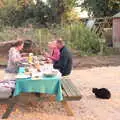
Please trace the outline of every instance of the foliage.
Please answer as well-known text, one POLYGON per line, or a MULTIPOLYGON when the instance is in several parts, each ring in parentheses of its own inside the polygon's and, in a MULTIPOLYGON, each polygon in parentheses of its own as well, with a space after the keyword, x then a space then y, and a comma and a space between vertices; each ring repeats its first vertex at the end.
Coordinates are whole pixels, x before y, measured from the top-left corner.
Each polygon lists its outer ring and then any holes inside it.
POLYGON ((61 20, 66 21, 72 18, 73 20, 75 14, 73 10, 72 10, 75 5, 77 0, 48 0, 48 4, 45 3, 40 0, 37 1, 37 4, 32 4, 34 3, 30 0, 17 0, 19 1, 13 0, 4 0, 4 7, 1 7, 0 10, 0 21, 6 26, 12 26, 17 27, 26 25, 30 24, 34 24, 36 26, 42 26, 40 25, 47 27, 48 24, 59 23, 61 23, 61 20))
POLYGON ((85 26, 79 23, 73 23, 75 24, 63 25, 58 25, 55 27, 49 29, 45 28, 38 29, 30 28, 11 28, 7 27, 7 28, 0 32, 0 40, 9 40, 16 39, 18 37, 22 37, 22 38, 34 40, 38 47, 42 49, 43 49, 47 48, 47 44, 49 40, 50 41, 55 37, 62 37, 65 41, 68 46, 69 47, 74 50, 78 50, 81 55, 85 55, 98 54, 100 51, 100 44, 99 39, 96 35, 96 34, 87 29, 85 26))
POLYGON ((43 28, 39 29, 35 28, 35 29, 31 27, 27 27, 23 28, 24 27, 15 28, 9 27, 5 27, 4 30, 3 28, 1 32, 0 30, 0 41, 5 41, 16 40, 17 38, 28 39, 33 40, 36 45, 37 46, 41 48, 42 49, 46 47, 47 47, 47 45, 48 41, 52 40, 53 36, 49 31, 47 28, 43 28))
POLYGON ((19 19, 21 15, 21 18, 23 17, 22 14, 19 13, 23 12, 21 10, 17 10, 17 4, 14 3, 16 3, 15 0, 8 1, 6 0, 4 2, 4 7, 0 8, 0 19, 3 23, 5 25, 13 25, 13 23, 16 27, 16 24, 20 23, 18 24, 22 23, 20 22, 22 19, 19 19))
POLYGON ((81 6, 83 10, 87 10, 89 13, 90 15, 91 13, 96 17, 98 17, 111 16, 115 14, 120 11, 120 0, 84 0, 84 1, 81 6))
MULTIPOLYGON (((6 3, 6 5, 2 8, 0 8, 0 19, 3 23, 4 25, 9 26, 14 26, 16 27, 28 24, 34 24, 39 23, 36 25, 40 24, 39 25, 43 24, 41 25, 46 25, 47 21, 48 22, 50 23, 52 20, 52 12, 50 8, 42 2, 41 1, 36 5, 32 4, 32 3, 27 6, 23 6, 21 2, 18 4, 11 4, 11 2, 6 3)), ((15 3, 14 0, 12 0, 13 2, 14 3, 15 3)))
POLYGON ((53 12, 54 14, 53 13, 54 21, 54 22, 59 23, 60 23, 62 19, 63 21, 67 18, 68 20, 69 14, 68 16, 69 11, 73 11, 72 10, 76 5, 77 7, 77 1, 79 0, 47 0, 48 4, 53 12))
POLYGON ((70 23, 75 22, 80 20, 80 18, 78 14, 75 10, 76 9, 72 9, 66 12, 64 12, 64 15, 63 13, 61 23, 70 23))
POLYGON ((85 54, 89 55, 92 54, 96 54, 100 52, 100 44, 99 37, 93 32, 92 32, 83 25, 84 24, 78 23, 73 23, 75 24, 71 24, 67 25, 67 24, 60 26, 56 26, 56 29, 55 26, 52 30, 52 34, 53 33, 57 36, 61 36, 65 41, 70 48, 77 50, 81 53, 79 54, 85 54))
POLYGON ((103 55, 119 55, 120 51, 118 48, 106 47, 104 47, 104 50, 103 55))
POLYGON ((15 30, 14 32, 10 29, 12 28, 6 27, 5 29, 5 26, 2 30, 1 32, 0 30, 0 43, 2 41, 15 40, 17 36, 15 30))

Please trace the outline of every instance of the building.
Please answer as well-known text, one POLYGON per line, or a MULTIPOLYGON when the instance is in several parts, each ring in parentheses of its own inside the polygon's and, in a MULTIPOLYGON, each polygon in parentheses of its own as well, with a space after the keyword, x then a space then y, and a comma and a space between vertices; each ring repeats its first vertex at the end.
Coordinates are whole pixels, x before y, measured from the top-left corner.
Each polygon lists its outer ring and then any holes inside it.
POLYGON ((112 34, 113 46, 115 48, 120 48, 120 11, 119 13, 113 16, 113 36, 112 34))

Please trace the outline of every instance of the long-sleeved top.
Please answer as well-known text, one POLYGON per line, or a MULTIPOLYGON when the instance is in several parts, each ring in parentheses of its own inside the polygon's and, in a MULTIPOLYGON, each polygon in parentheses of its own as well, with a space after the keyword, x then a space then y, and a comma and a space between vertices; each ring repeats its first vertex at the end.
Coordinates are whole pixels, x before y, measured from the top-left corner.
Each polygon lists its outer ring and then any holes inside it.
POLYGON ((51 56, 48 57, 54 61, 52 62, 54 62, 58 61, 60 57, 60 53, 59 49, 55 48, 54 48, 52 52, 51 56))
POLYGON ((65 76, 70 74, 72 69, 72 56, 69 50, 64 46, 64 47, 60 49, 60 59, 53 64, 55 65, 53 65, 55 69, 58 69, 62 74, 62 76, 65 76))
POLYGON ((18 69, 18 68, 17 64, 16 59, 21 59, 21 55, 19 51, 14 47, 12 47, 9 51, 9 55, 8 64, 6 70, 7 72, 12 73, 16 73, 18 69))

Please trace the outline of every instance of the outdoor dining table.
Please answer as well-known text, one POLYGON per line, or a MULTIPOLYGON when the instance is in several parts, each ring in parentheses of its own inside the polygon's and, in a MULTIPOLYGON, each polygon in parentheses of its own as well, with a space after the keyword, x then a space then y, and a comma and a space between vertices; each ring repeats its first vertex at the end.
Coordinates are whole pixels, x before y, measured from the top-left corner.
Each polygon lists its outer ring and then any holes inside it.
MULTIPOLYGON (((8 117, 12 111, 15 105, 19 100, 19 97, 16 96, 18 96, 22 93, 39 93, 55 94, 56 96, 56 100, 61 102, 65 108, 68 114, 68 115, 73 116, 73 113, 71 108, 68 104, 67 101, 70 101, 75 100, 73 101, 80 100, 82 98, 81 96, 74 85, 73 84, 71 80, 66 78, 62 78, 58 75, 59 76, 48 77, 48 76, 46 77, 43 75, 44 76, 39 79, 34 79, 34 77, 20 78, 19 77, 16 79, 16 83, 14 93, 12 97, 8 99, 4 99, 0 101, 1 103, 5 103, 9 105, 8 106, 5 112, 2 117, 3 119, 8 117)), ((51 100, 53 101, 54 96, 49 96, 49 98, 44 96, 42 96, 40 95, 38 100, 46 101, 51 100)))
POLYGON ((57 76, 49 77, 47 77, 43 76, 42 78, 34 80, 31 78, 18 78, 16 79, 16 83, 14 93, 13 95, 16 96, 20 95, 20 93, 40 93, 55 94, 56 96, 56 100, 58 101, 62 101, 63 99, 62 93, 61 82, 61 78, 57 76))

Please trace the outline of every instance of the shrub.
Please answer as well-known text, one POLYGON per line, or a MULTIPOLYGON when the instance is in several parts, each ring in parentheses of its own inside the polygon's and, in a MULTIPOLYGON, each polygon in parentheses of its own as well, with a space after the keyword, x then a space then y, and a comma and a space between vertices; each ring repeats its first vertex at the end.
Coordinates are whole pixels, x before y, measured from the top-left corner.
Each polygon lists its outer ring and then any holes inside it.
POLYGON ((88 55, 92 54, 96 54, 100 52, 100 46, 99 37, 93 32, 92 32, 83 25, 84 24, 79 23, 76 23, 68 25, 57 26, 56 29, 53 29, 53 32, 57 34, 57 36, 62 36, 65 41, 68 45, 69 46, 72 48, 76 49, 77 50, 82 54, 86 54, 88 55))
POLYGON ((53 39, 53 35, 55 35, 55 34, 60 37, 64 37, 63 38, 68 46, 69 47, 74 50, 78 50, 81 55, 90 55, 97 54, 102 50, 103 52, 103 49, 100 49, 103 47, 103 43, 100 42, 100 40, 96 34, 92 32, 88 29, 82 24, 78 23, 73 23, 75 24, 59 25, 54 25, 48 29, 46 28, 16 28, 6 28, 2 31, 0 33, 0 40, 7 40, 16 39, 16 37, 20 37, 29 39, 34 40, 38 47, 42 49, 48 48, 47 47, 47 43, 53 39))

